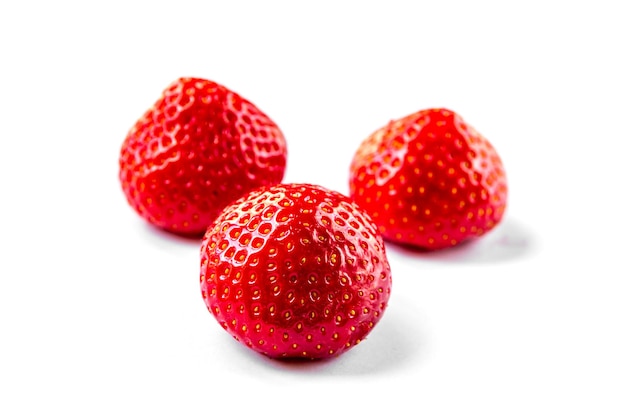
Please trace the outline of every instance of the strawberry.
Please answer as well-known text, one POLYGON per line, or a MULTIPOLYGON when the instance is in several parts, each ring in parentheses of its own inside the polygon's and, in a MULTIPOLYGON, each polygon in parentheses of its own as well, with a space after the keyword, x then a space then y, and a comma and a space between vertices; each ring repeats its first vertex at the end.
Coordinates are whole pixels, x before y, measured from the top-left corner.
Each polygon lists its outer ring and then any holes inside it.
POLYGON ((251 349, 273 358, 293 358, 318 359, 339 355, 361 342, 373 329, 386 309, 391 289, 391 273, 382 238, 367 214, 342 194, 311 184, 281 184, 255 190, 227 207, 205 234, 201 247, 201 268, 200 283, 203 298, 210 312, 227 332, 251 349))
POLYGON ((123 190, 129 203, 141 216, 154 225, 178 234, 201 236, 209 225, 226 205, 255 188, 280 182, 284 175, 286 164, 286 143, 282 133, 276 124, 253 104, 225 87, 212 81, 195 78, 180 78, 167 87, 153 106, 131 128, 122 146, 119 161, 119 176, 123 190))
POLYGON ((351 164, 349 181, 351 198, 369 213, 378 226, 383 237, 387 240, 428 250, 440 249, 457 245, 471 238, 478 237, 493 229, 500 221, 505 210, 507 197, 507 182, 502 162, 494 147, 481 135, 454 112, 446 109, 426 109, 394 121, 376 131, 363 141, 355 154, 351 164))

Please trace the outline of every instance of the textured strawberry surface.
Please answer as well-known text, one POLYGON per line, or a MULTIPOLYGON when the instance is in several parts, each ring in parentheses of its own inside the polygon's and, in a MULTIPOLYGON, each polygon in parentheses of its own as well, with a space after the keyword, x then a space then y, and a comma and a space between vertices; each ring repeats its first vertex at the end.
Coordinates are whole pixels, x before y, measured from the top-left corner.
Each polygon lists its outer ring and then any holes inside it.
POLYGON ((208 80, 193 78, 181 78, 170 85, 152 107, 137 121, 128 134, 122 146, 119 162, 122 188, 130 204, 142 217, 161 228, 182 234, 201 235, 225 206, 254 188, 282 181, 286 165, 286 143, 282 133, 276 124, 253 104, 225 87, 208 80))
POLYGON ((350 196, 367 211, 378 225, 385 239, 426 249, 440 249, 456 245, 471 238, 481 236, 499 224, 505 210, 507 197, 507 183, 502 161, 493 146, 481 135, 454 112, 446 109, 427 109, 394 121, 376 131, 359 146, 350 167, 350 196))
POLYGON ((201 248, 201 291, 207 307, 224 329, 240 342, 261 353, 276 358, 323 358, 340 354, 361 342, 377 324, 386 308, 391 291, 391 274, 382 238, 370 218, 345 196, 321 187, 305 184, 286 184, 255 190, 227 208, 206 233, 201 248))

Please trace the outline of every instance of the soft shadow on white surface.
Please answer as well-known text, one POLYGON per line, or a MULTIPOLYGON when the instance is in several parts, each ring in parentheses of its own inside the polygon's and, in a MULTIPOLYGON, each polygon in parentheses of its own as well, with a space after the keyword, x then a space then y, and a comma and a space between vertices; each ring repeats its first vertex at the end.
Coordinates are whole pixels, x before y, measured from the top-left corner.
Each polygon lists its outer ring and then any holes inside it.
POLYGON ((147 241, 161 249, 166 249, 170 250, 176 248, 191 250, 195 250, 199 252, 202 240, 202 237, 190 237, 178 235, 158 228, 145 222, 139 221, 137 223, 137 230, 139 234, 145 237, 147 241))
POLYGON ((399 371, 412 365, 418 364, 424 355, 427 342, 425 335, 417 323, 394 311, 386 313, 379 323, 366 339, 362 341, 359 345, 337 357, 319 360, 282 360, 268 358, 242 345, 226 335, 219 339, 233 341, 223 350, 229 352, 229 357, 232 363, 234 357, 241 360, 236 365, 238 369, 253 374, 290 374, 298 376, 305 375, 343 377, 363 375, 382 375, 395 371, 399 371))
POLYGON ((536 241, 529 227, 515 219, 505 218, 497 228, 481 237, 452 248, 435 251, 425 251, 392 243, 385 244, 389 249, 399 254, 426 260, 465 263, 498 263, 526 258, 535 252, 537 246, 536 241))

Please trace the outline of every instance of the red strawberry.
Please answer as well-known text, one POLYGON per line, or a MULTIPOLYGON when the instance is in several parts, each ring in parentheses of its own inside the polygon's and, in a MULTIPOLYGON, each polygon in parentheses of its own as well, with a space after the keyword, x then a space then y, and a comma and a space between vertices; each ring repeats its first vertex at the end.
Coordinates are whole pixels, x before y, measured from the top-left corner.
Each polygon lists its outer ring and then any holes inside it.
POLYGON ((378 225, 384 239, 431 250, 454 246, 470 238, 483 235, 499 223, 505 210, 507 197, 507 182, 502 162, 492 145, 474 129, 463 121, 456 113, 445 109, 427 109, 392 122, 375 132, 361 144, 354 157, 350 169, 350 196, 367 211, 378 225))
POLYGON ((391 275, 383 241, 376 227, 362 210, 345 196, 318 186, 303 184, 286 184, 258 189, 230 205, 207 231, 201 247, 201 272, 200 281, 203 298, 209 310, 226 331, 239 341, 254 350, 273 358, 299 358, 316 359, 339 355, 362 341, 380 320, 387 305, 391 288, 391 275))
POLYGON ((225 87, 211 81, 195 78, 180 78, 171 84, 156 102, 131 129, 122 145, 119 163, 122 188, 131 206, 150 223, 173 232, 188 235, 201 235, 226 205, 255 188, 281 182, 286 164, 286 143, 282 133, 275 123, 254 105, 225 87))

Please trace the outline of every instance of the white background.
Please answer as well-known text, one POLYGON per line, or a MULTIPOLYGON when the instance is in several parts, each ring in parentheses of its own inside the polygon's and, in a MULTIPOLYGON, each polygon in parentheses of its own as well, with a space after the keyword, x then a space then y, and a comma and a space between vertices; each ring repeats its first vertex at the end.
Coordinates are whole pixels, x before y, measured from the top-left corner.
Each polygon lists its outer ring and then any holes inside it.
POLYGON ((167 2, 3 2, 0 6, 0 246, 0 419, 205 419, 232 412, 237 418, 626 419, 626 275, 623 267, 625 224, 623 153, 626 136, 626 15, 618 1, 391 1, 369 2, 185 1, 167 2), (288 139, 289 159, 285 181, 312 182, 347 193, 348 163, 361 140, 388 121, 430 106, 454 109, 496 146, 508 170, 510 203, 501 226, 468 247, 426 255, 388 246, 394 284, 387 313, 366 341, 337 359, 318 363, 278 363, 247 350, 230 338, 209 315, 199 294, 199 241, 181 240, 148 227, 126 203, 117 178, 119 148, 128 130, 171 81, 181 76, 205 77, 223 84, 251 100, 279 124, 288 139))

